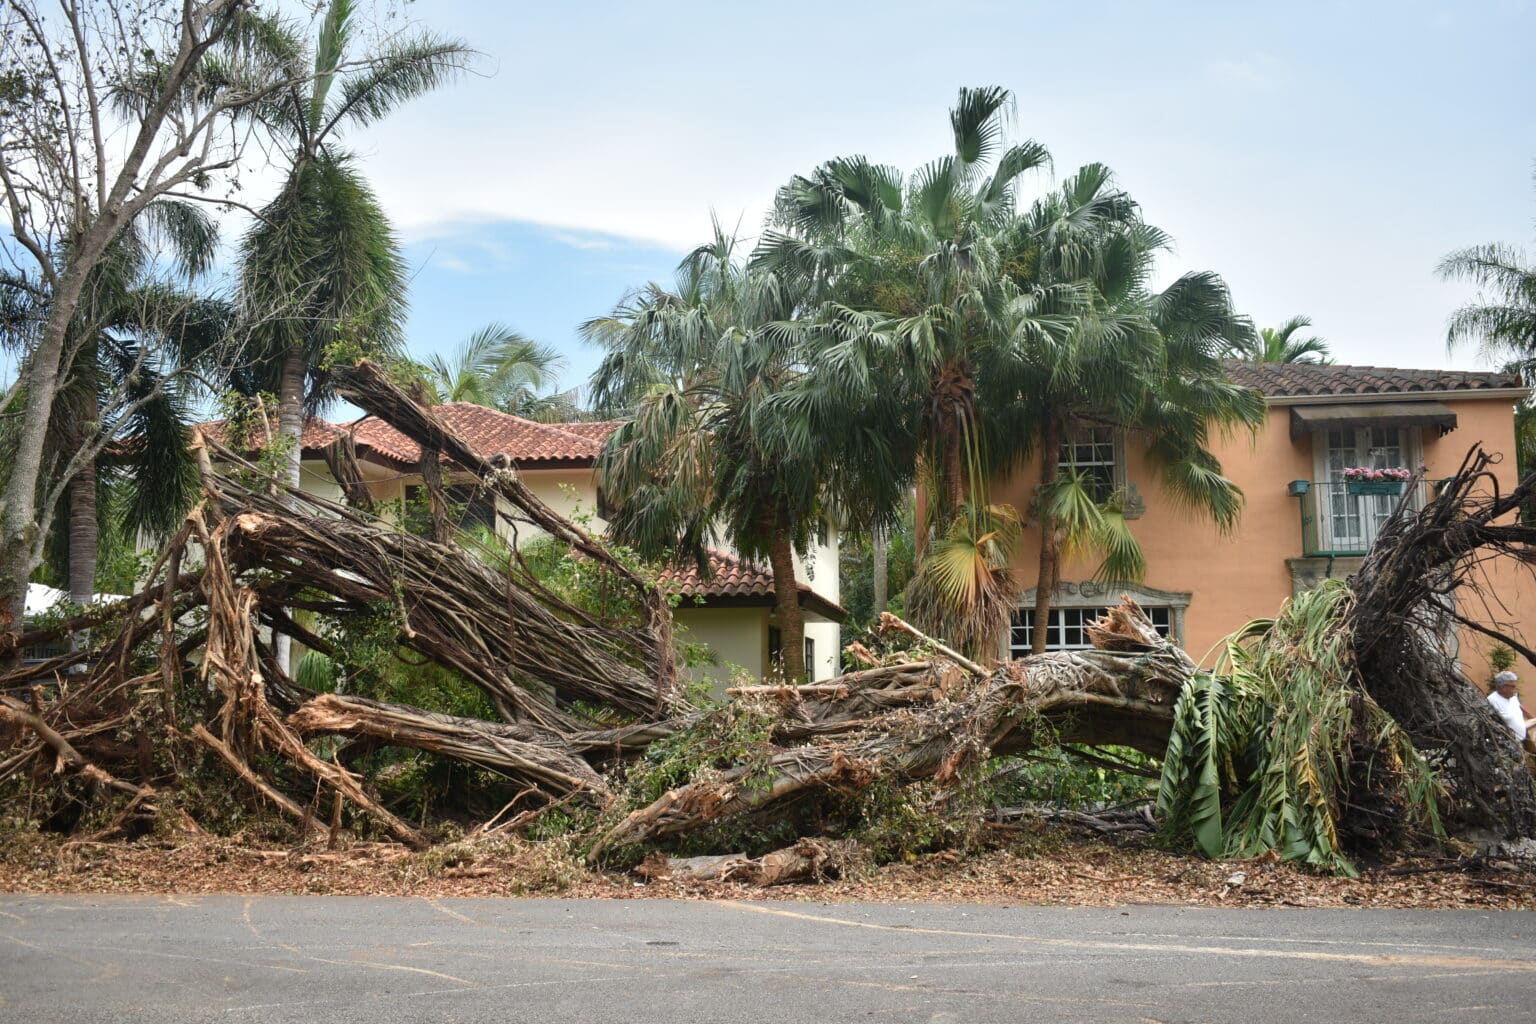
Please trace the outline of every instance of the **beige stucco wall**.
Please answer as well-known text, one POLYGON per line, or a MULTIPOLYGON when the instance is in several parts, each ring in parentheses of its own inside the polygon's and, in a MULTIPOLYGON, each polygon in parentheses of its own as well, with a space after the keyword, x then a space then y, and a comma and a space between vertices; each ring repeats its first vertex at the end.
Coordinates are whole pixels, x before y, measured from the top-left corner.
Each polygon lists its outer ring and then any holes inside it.
POLYGON ((721 696, 737 668, 744 670, 748 677, 755 680, 763 678, 767 660, 769 609, 760 607, 734 608, 708 608, 683 606, 675 611, 675 621, 680 630, 686 630, 680 637, 687 642, 707 644, 715 654, 717 664, 694 667, 686 670, 692 679, 708 679, 713 683, 716 694, 721 696))
MULTIPOLYGON (((1147 511, 1130 525, 1146 555, 1148 587, 1191 595, 1184 621, 1184 645, 1193 656, 1209 663, 1208 653, 1222 638, 1251 619, 1274 616, 1293 591, 1289 560, 1303 554, 1300 502, 1285 492, 1291 479, 1317 480, 1310 437, 1292 441, 1289 431, 1290 407, 1277 405, 1268 409, 1266 427, 1255 440, 1244 436, 1220 439, 1213 446, 1227 475, 1245 492, 1246 503, 1237 528, 1228 536, 1172 501, 1132 436, 1126 444, 1126 478, 1141 490, 1147 511)), ((1434 430, 1424 430, 1422 449, 1430 480, 1452 474, 1473 442, 1507 455, 1497 471, 1502 487, 1513 486, 1516 476, 1512 402, 1506 398, 1443 400, 1458 414, 1458 428, 1440 439, 1434 430)), ((1493 568, 1494 588, 1509 608, 1508 621, 1536 623, 1536 584, 1524 569, 1510 562, 1493 568)), ((1039 472, 1033 465, 994 485, 993 500, 1011 503, 1026 517, 1039 472)), ((1012 564, 1023 587, 1032 587, 1038 571, 1039 531, 1032 525, 1024 530, 1012 564)), ((1474 681, 1485 682, 1487 642, 1465 633, 1461 647, 1465 669, 1474 681)), ((1087 581, 1097 568, 1097 560, 1078 559, 1063 566, 1062 582, 1087 581)))

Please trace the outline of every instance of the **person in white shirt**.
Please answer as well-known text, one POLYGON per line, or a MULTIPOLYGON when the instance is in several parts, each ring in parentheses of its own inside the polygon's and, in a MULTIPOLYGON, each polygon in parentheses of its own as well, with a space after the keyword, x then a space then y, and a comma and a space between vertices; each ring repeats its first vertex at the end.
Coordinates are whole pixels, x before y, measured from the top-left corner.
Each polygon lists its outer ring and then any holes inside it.
POLYGON ((1519 742, 1524 745, 1527 735, 1526 714, 1520 703, 1517 693, 1518 676, 1512 671, 1502 671, 1494 677, 1494 691, 1488 695, 1488 701, 1519 742))

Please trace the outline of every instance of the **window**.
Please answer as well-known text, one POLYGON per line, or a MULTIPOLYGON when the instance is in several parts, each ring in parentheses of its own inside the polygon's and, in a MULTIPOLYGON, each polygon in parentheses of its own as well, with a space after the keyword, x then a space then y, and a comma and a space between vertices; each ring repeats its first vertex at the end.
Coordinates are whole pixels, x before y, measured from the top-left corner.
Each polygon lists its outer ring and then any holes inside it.
POLYGON ((1101 426, 1077 428, 1062 445, 1058 465, 1063 470, 1075 470, 1088 481, 1090 493, 1095 501, 1102 503, 1108 499, 1116 489, 1115 441, 1113 428, 1101 426))
MULTIPOLYGON (((1046 650, 1074 650, 1091 648, 1086 626, 1107 612, 1107 607, 1070 607, 1050 609, 1046 650)), ((1035 614, 1033 608, 1021 608, 1013 614, 1009 649, 1010 657, 1023 657, 1031 654, 1035 614)), ((1172 635, 1174 615, 1171 606, 1143 607, 1160 636, 1168 638, 1172 635)))
POLYGON ((1409 468, 1413 462, 1414 438, 1411 429, 1389 426, 1371 426, 1318 431, 1315 443, 1320 451, 1325 475, 1322 498, 1321 542, 1325 549, 1335 551, 1363 551, 1369 548, 1398 503, 1398 496, 1376 494, 1358 495, 1350 493, 1342 471, 1352 467, 1387 468, 1409 468))

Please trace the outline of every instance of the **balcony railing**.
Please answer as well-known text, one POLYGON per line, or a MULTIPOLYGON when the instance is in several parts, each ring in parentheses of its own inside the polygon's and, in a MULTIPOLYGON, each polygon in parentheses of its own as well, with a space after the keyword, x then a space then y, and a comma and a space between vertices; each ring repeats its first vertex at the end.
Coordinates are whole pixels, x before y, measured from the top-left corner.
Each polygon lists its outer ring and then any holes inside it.
POLYGON ((1429 496, 1429 484, 1424 481, 1401 484, 1396 493, 1379 493, 1392 488, 1366 488, 1377 493, 1354 493, 1359 489, 1342 480, 1327 481, 1296 481, 1291 486, 1291 493, 1299 497, 1304 555, 1310 557, 1355 556, 1364 555, 1373 544, 1381 528, 1406 494, 1410 509, 1422 508, 1429 496))

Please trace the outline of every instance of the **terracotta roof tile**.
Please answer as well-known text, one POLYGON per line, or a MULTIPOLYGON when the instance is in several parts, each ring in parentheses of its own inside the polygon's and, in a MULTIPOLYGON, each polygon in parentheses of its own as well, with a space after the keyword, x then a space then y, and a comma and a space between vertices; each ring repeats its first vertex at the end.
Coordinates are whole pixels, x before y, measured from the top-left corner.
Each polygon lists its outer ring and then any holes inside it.
POLYGON ((600 444, 604 443, 610 435, 622 425, 622 421, 589 421, 556 423, 550 425, 569 433, 574 433, 592 440, 600 444))
MULTIPOLYGON (((662 572, 660 579, 663 584, 677 584, 682 596, 705 598, 744 598, 763 599, 765 604, 774 601, 774 578, 771 570, 754 566, 737 557, 715 549, 708 549, 708 558, 713 577, 706 581, 696 566, 670 567, 662 572)), ((846 610, 818 594, 806 583, 797 581, 802 604, 811 604, 823 615, 839 620, 847 617, 846 610)))
MULTIPOLYGON (((505 453, 514 463, 594 461, 601 448, 602 440, 618 424, 542 424, 471 403, 448 403, 435 407, 437 414, 484 457, 505 453), (599 437, 597 427, 606 428, 599 437)), ((419 461, 419 446, 396 429, 376 418, 366 417, 349 424, 360 452, 367 448, 397 463, 413 464, 419 461)))
POLYGON ((1470 391, 1521 387, 1519 375, 1492 371, 1424 370, 1345 365, 1320 365, 1293 363, 1254 363, 1237 360, 1227 360, 1228 375, 1237 383, 1257 389, 1267 397, 1334 396, 1470 391))
MULTIPOLYGON (((346 434, 346 428, 317 417, 306 418, 301 436, 301 445, 304 452, 318 452, 346 434)), ((196 425, 209 440, 226 447, 233 447, 229 436, 226 420, 211 420, 196 425)))

